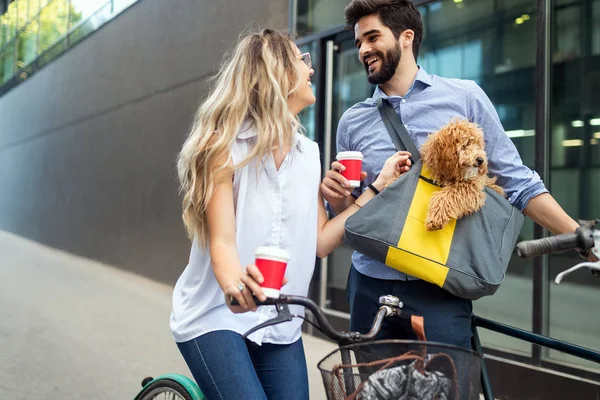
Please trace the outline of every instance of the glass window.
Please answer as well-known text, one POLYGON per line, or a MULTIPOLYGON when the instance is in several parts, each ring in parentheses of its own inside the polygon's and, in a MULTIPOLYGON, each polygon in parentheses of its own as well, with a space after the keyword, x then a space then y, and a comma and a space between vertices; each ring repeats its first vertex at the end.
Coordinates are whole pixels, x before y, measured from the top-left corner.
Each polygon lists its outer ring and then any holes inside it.
POLYGON ((22 18, 24 22, 27 22, 34 18, 39 12, 39 0, 17 0, 19 9, 20 18, 22 18))
POLYGON ((9 42, 8 35, 8 24, 5 20, 4 15, 0 16, 0 52, 3 47, 5 43, 9 42))
POLYGON ((553 36, 553 49, 552 56, 553 62, 561 62, 578 58, 581 54, 581 27, 580 23, 581 13, 581 3, 577 2, 568 6, 556 8, 554 14, 553 31, 557 33, 553 36))
POLYGON ((11 79, 15 72, 16 61, 15 56, 15 48, 14 43, 5 47, 4 50, 0 55, 0 82, 4 83, 11 79))
MULTIPOLYGON (((600 24, 592 25, 592 55, 600 55, 600 24)), ((592 18, 595 22, 600 20, 600 1, 594 1, 592 5, 592 18)))
MULTIPOLYGON (((600 99, 597 95, 600 91, 600 52, 598 46, 600 35, 600 0, 580 2, 570 2, 555 10, 555 21, 553 33, 553 54, 552 87, 550 176, 551 192, 569 215, 576 219, 600 218, 600 99)), ((598 299, 600 295, 600 282, 587 272, 581 271, 567 277, 559 286, 550 281, 550 334, 554 337, 586 347, 597 349, 600 345, 600 319, 592 317, 597 313, 598 299)), ((550 256, 549 261, 551 280, 563 270, 581 261, 574 251, 550 256)), ((550 357, 559 361, 592 367, 598 370, 598 365, 552 351, 550 357)))
POLYGON ((104 5, 96 9, 92 14, 88 15, 84 15, 79 23, 75 28, 71 37, 72 43, 86 36, 90 33, 96 30, 103 25, 112 18, 114 17, 113 11, 110 3, 105 3, 104 5))
POLYGON ((297 0, 296 30, 301 37, 309 34, 323 31, 331 28, 337 25, 344 24, 344 8, 350 2, 347 0, 297 0))
POLYGON ((100 26, 96 20, 96 16, 101 14, 107 10, 110 12, 110 3, 108 3, 104 0, 71 0, 70 27, 71 32, 69 36, 70 44, 76 43, 88 35, 100 26))
POLYGON ((40 16, 40 31, 39 35, 40 53, 46 51, 60 39, 66 35, 68 31, 69 10, 68 5, 68 0, 52 0, 42 10, 40 16))
MULTIPOLYGON (((72 45, 94 31, 137 0, 13 0, 8 6, 6 11, 0 17, 0 85, 10 80, 11 87, 19 81, 23 80, 47 63, 51 61, 67 50, 72 45), (15 74, 19 74, 17 80, 11 80, 15 74)), ((1 93, 5 92, 9 87, 5 85, 1 93)))
MULTIPOLYGON (((535 0, 529 0, 468 0, 458 1, 454 0, 425 5, 420 8, 425 27, 424 37, 418 62, 429 72, 439 76, 474 80, 484 89, 494 104, 505 129, 520 153, 524 163, 533 169, 535 153, 535 92, 534 81, 536 44, 535 13, 535 0)), ((481 299, 474 303, 476 314, 528 330, 531 329, 532 313, 532 261, 513 257, 508 268, 506 280, 495 296, 481 299)), ((529 344, 481 329, 481 339, 486 345, 528 353, 532 350, 529 344)), ((533 223, 527 220, 521 232, 520 240, 533 239, 533 223)))
POLYGON ((3 39, 5 44, 9 42, 16 37, 17 27, 17 4, 18 3, 14 2, 8 5, 7 11, 0 17, 4 39, 3 39))
POLYGON ((18 56, 17 65, 19 69, 24 67, 37 58, 37 38, 39 25, 37 20, 29 21, 24 29, 20 30, 17 43, 18 48, 17 55, 18 56))
MULTIPOLYGON (((316 107, 313 105, 302 110, 299 115, 299 118, 306 131, 306 135, 313 140, 317 140, 316 133, 316 107)), ((311 44, 299 47, 302 53, 309 52, 311 57, 312 63, 316 73, 311 78, 313 94, 318 97, 317 88, 317 84, 318 78, 316 68, 320 60, 318 58, 318 47, 316 42, 309 43, 311 44)))
POLYGON ((107 0, 71 0, 72 10, 72 17, 73 25, 75 25, 78 21, 87 19, 101 8, 107 4, 107 0))
POLYGON ((28 20, 30 20, 37 16, 40 10, 40 0, 29 0, 28 15, 28 20))

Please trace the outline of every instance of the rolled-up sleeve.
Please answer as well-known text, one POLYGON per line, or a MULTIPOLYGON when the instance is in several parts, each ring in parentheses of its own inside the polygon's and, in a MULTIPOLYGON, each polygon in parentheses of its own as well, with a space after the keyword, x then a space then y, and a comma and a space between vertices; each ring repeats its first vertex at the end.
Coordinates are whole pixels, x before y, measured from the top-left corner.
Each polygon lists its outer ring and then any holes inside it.
POLYGON ((482 129, 484 133, 489 172, 497 178, 497 182, 504 190, 509 202, 522 211, 526 208, 531 199, 548 191, 538 173, 525 166, 512 140, 507 136, 496 111, 487 94, 473 81, 469 88, 470 97, 468 102, 469 120, 478 124, 482 129))

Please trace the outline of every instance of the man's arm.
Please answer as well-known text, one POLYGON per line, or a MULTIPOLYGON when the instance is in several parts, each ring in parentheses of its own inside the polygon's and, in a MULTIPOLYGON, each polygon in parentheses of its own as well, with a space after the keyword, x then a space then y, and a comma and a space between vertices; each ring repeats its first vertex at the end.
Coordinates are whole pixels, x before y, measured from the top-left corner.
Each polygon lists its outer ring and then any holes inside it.
POLYGON ((488 169, 491 174, 497 177, 497 183, 503 188, 510 203, 523 212, 532 198, 548 192, 539 175, 523 164, 522 160, 512 140, 507 136, 493 105, 485 93, 474 81, 468 88, 467 104, 469 120, 478 124, 484 132, 485 148, 488 160, 488 169))
POLYGON ((524 214, 540 225, 544 227, 554 234, 566 233, 575 231, 579 226, 579 224, 569 216, 549 193, 544 193, 531 199, 524 210, 524 214))
MULTIPOLYGON (((576 230, 580 225, 569 216, 549 193, 545 193, 531 199, 525 209, 524 214, 540 225, 544 227, 554 234, 568 233, 576 230)), ((590 252, 587 257, 589 261, 593 262, 598 261, 594 255, 590 252)))
POLYGON ((484 131, 490 173, 498 177, 498 183, 505 190, 509 201, 535 222, 547 229, 554 234, 572 232, 580 225, 569 216, 548 192, 539 175, 523 164, 520 156, 512 141, 506 134, 495 109, 488 97, 478 85, 474 84, 470 91, 469 105, 470 111, 469 119, 478 124, 484 131))

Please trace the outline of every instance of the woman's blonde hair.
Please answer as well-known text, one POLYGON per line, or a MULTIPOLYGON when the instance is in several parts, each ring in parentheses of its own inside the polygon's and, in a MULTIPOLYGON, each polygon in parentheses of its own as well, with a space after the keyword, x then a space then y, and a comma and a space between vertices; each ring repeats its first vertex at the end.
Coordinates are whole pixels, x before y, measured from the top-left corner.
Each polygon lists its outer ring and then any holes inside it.
POLYGON ((189 238, 196 238, 203 247, 208 246, 208 232, 206 209, 218 184, 218 178, 225 169, 235 170, 243 167, 254 157, 261 157, 284 143, 291 143, 295 132, 301 128, 298 118, 288 109, 287 98, 299 89, 299 62, 291 36, 267 28, 260 32, 245 36, 226 59, 215 78, 215 82, 207 98, 199 108, 189 135, 177 159, 178 175, 183 196, 183 219, 189 238), (257 141, 248 156, 235 166, 231 164, 230 151, 243 124, 248 123, 258 132, 257 141))

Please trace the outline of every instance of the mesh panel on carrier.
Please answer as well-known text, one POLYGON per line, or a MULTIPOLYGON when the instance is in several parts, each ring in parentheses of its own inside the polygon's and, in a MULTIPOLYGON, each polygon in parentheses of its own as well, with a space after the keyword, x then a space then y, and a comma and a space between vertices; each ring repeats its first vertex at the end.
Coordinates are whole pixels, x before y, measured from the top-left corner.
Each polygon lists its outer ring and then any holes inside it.
POLYGON ((331 353, 318 363, 318 367, 321 372, 328 400, 348 399, 365 400, 396 400, 400 399, 421 400, 478 400, 480 392, 481 358, 477 352, 439 343, 401 340, 382 340, 344 346, 331 353))

